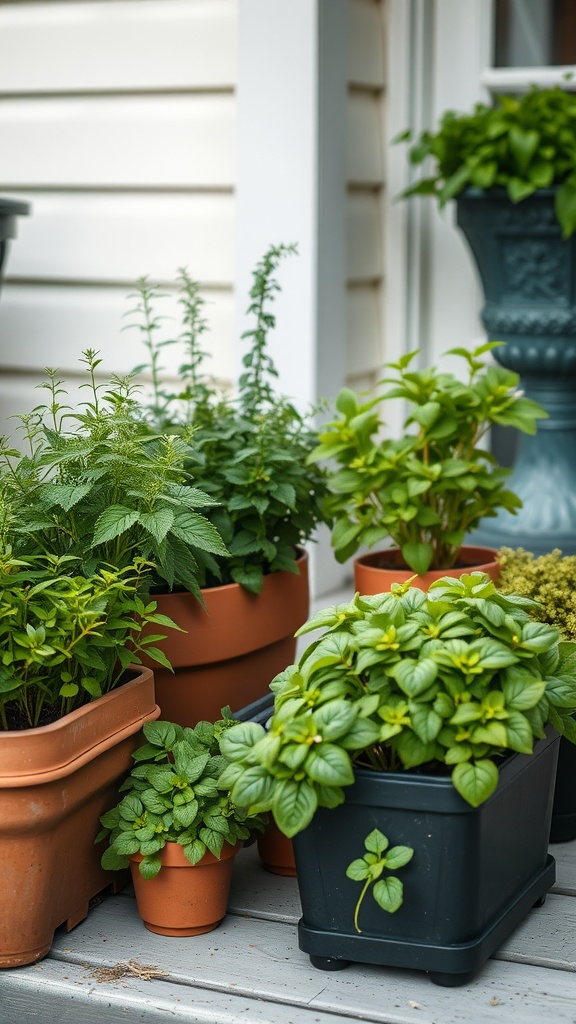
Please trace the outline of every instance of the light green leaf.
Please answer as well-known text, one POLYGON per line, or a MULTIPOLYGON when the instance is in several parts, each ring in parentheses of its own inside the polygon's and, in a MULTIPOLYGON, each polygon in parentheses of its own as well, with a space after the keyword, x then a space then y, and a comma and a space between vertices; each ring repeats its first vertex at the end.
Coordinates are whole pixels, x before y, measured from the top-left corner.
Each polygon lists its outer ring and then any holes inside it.
POLYGON ((394 913, 399 909, 403 902, 403 882, 394 876, 389 876, 376 882, 373 888, 373 895, 380 908, 389 913, 394 913))
POLYGON ((473 807, 477 807, 488 799, 497 787, 499 779, 498 769, 494 763, 487 759, 482 759, 473 763, 469 762, 460 763, 452 771, 452 781, 459 794, 473 807))

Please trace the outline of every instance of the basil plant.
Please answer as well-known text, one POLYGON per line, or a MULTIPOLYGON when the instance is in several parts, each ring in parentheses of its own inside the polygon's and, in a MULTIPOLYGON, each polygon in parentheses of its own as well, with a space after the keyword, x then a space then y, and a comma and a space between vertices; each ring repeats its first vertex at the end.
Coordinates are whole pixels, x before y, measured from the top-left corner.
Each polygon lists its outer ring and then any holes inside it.
POLYGON ((475 571, 458 579, 447 576, 434 583, 427 593, 407 584, 394 584, 391 592, 362 598, 318 612, 299 632, 323 630, 297 661, 270 684, 275 693, 274 712, 267 729, 253 722, 235 725, 222 736, 222 750, 231 762, 219 781, 230 789, 232 799, 252 811, 271 811, 281 831, 291 837, 308 825, 319 807, 335 807, 344 801, 344 788, 355 783, 354 769, 451 775, 454 788, 474 808, 489 798, 499 783, 498 763, 513 751, 529 755, 548 723, 576 743, 576 722, 570 717, 576 707, 576 642, 561 642, 556 628, 533 620, 531 599, 500 593, 487 575, 475 571))

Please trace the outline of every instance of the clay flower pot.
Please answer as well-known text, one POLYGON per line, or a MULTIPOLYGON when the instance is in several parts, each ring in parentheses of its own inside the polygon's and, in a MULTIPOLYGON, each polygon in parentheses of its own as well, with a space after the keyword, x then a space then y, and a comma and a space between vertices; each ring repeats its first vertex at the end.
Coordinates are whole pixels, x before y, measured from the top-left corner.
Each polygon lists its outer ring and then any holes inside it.
POLYGON ((240 843, 233 847, 225 842, 220 860, 208 851, 196 865, 191 864, 184 855, 183 849, 178 843, 168 842, 161 852, 162 867, 157 876, 151 879, 144 879, 137 866, 142 858, 138 853, 129 859, 138 910, 146 928, 155 933, 168 936, 189 936, 201 934, 215 929, 226 914, 234 857, 241 847, 240 843))
POLYGON ((39 960, 49 952, 55 929, 63 923, 68 931, 86 917, 90 899, 110 886, 120 888, 128 876, 124 873, 114 876, 100 867, 101 849, 93 844, 100 829, 99 817, 117 802, 117 787, 132 765, 131 754, 139 744, 142 724, 157 718, 160 712, 155 702, 153 672, 138 667, 129 682, 49 725, 28 730, 0 732, 0 875, 2 890, 0 921, 0 967, 9 968, 39 960))
POLYGON ((263 832, 257 835, 257 845, 259 854, 263 867, 270 872, 279 875, 292 877, 296 875, 296 867, 292 841, 281 832, 272 819, 263 832))
POLYGON ((236 583, 202 590, 205 609, 190 592, 155 595, 159 611, 170 616, 186 633, 175 631, 160 644, 174 669, 174 673, 155 666, 156 695, 164 719, 185 727, 192 726, 201 720, 214 721, 220 718, 221 709, 228 704, 234 712, 267 693, 270 681, 295 658, 296 644, 294 633, 307 620, 309 609, 308 554, 303 550, 298 560, 299 574, 283 571, 266 575, 261 593, 255 596, 236 583))
POLYGON ((411 585, 426 591, 434 581, 448 575, 456 577, 475 571, 487 573, 492 579, 496 579, 499 572, 496 549, 484 547, 462 546, 458 565, 450 569, 431 570, 422 575, 415 575, 413 570, 406 568, 401 559, 399 549, 393 549, 374 552, 356 559, 354 563, 354 588, 362 595, 371 595, 388 592, 393 583, 404 583, 415 576, 411 581, 411 585))

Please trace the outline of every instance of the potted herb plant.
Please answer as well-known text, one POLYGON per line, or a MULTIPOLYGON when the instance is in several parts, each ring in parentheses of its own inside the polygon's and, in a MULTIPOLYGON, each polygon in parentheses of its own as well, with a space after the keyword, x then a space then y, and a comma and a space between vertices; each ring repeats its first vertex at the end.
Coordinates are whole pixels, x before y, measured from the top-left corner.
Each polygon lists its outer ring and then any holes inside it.
POLYGON ((308 458, 311 463, 329 460, 332 467, 328 477, 330 495, 325 506, 334 523, 331 541, 338 561, 345 562, 363 545, 372 547, 390 536, 395 549, 363 556, 355 562, 355 586, 363 595, 387 591, 392 581, 404 581, 416 574, 415 585, 425 588, 448 570, 468 571, 472 567, 497 573, 496 551, 464 546, 464 539, 486 517, 494 516, 500 507, 514 513, 521 503, 515 494, 505 488, 509 471, 496 465, 493 456, 481 446, 491 424, 512 425, 533 434, 537 419, 546 415, 540 406, 518 392, 518 375, 503 368, 483 365, 481 357, 496 346, 492 342, 471 352, 456 348, 449 353, 465 360, 469 377, 465 381, 435 368, 413 369, 414 351, 388 367, 382 392, 364 402, 350 389, 342 389, 335 403, 339 418, 327 424, 320 435, 320 443, 308 458), (380 435, 382 424, 377 408, 399 398, 409 403, 404 435, 398 440, 380 435))
POLYGON ((117 870, 130 865, 138 908, 146 928, 159 934, 176 936, 200 934, 215 928, 225 916, 234 856, 244 841, 263 828, 263 818, 257 814, 249 816, 245 809, 235 804, 219 783, 229 761, 220 753, 219 740, 235 721, 230 716, 214 723, 200 722, 192 729, 161 721, 144 724, 146 743, 133 753, 135 766, 119 790, 125 794, 118 804, 101 818, 103 829, 96 841, 108 838, 109 844, 102 857, 102 867, 117 870))
POLYGON ((468 113, 445 112, 436 130, 422 132, 409 149, 412 164, 426 163, 430 170, 403 194, 433 195, 441 207, 455 198, 458 225, 468 241, 479 271, 486 302, 481 316, 489 338, 506 342, 494 354, 499 363, 519 373, 525 393, 542 404, 550 416, 545 428, 533 437, 522 437, 511 485, 524 503, 516 519, 504 508, 479 531, 480 542, 500 547, 522 545, 541 555, 558 547, 571 552, 576 523, 572 496, 576 482, 573 459, 574 419, 576 298, 574 272, 576 253, 576 95, 561 88, 532 88, 521 96, 498 96, 492 105, 479 103, 468 113))
POLYGON ((336 970, 350 960, 423 969, 440 985, 460 984, 472 975, 554 882, 554 864, 547 851, 558 736, 555 728, 576 740, 571 713, 576 705, 576 644, 560 641, 557 629, 531 619, 529 598, 502 594, 485 573, 436 580, 427 591, 396 583, 390 593, 363 597, 318 613, 301 632, 324 629, 298 660, 274 680, 275 710, 267 731, 256 722, 243 722, 222 737, 222 750, 232 763, 220 779, 233 798, 253 811, 271 811, 281 832, 293 838, 303 912, 298 939, 317 967, 336 970))
POLYGON ((143 721, 159 716, 150 665, 160 664, 169 671, 169 662, 157 645, 174 624, 145 594, 156 579, 187 585, 200 595, 197 566, 205 551, 226 551, 215 527, 195 509, 211 505, 211 498, 186 484, 184 461, 190 447, 181 439, 149 435, 134 412, 136 401, 130 381, 114 378, 106 385, 95 382, 99 360, 93 352, 85 352, 90 397, 75 411, 65 404, 63 383, 54 370, 47 373, 48 403, 21 417, 25 454, 4 438, 0 450, 0 539, 2 546, 3 655, 0 676, 0 776, 3 800, 1 866, 9 895, 0 926, 0 964, 10 967, 40 958, 48 952, 55 927, 64 922, 70 928, 86 915, 89 900, 110 883, 92 846, 100 814, 110 806, 118 781, 130 767, 130 755, 143 721), (124 669, 145 657, 147 668, 125 683, 124 669), (33 822, 41 825, 37 837, 32 830, 33 822), (27 902, 23 927, 23 893, 27 902))
POLYGON ((36 960, 48 954, 56 927, 64 923, 69 930, 87 915, 89 900, 111 884, 93 848, 100 814, 112 804, 118 783, 128 769, 142 724, 158 717, 151 669, 140 666, 143 652, 167 664, 163 654, 153 646, 171 622, 156 612, 155 602, 143 602, 137 591, 148 568, 140 559, 120 570, 108 565, 87 576, 77 572, 78 558, 37 553, 15 556, 6 538, 0 548, 0 632, 2 655, 0 670, 0 871, 3 882, 2 914, 0 918, 0 967, 11 967, 36 960))
MULTIPOLYGON (((530 611, 535 620, 555 626, 565 640, 576 641, 576 556, 563 556, 559 549, 537 557, 521 548, 515 549, 503 548, 499 553, 500 572, 497 585, 504 594, 511 592, 528 597, 535 602, 530 611)), ((576 747, 563 736, 560 743, 550 834, 551 843, 576 840, 576 747)))
POLYGON ((248 345, 235 397, 226 396, 206 372, 208 354, 201 345, 206 327, 198 285, 182 270, 179 279, 184 328, 177 342, 183 349, 183 361, 178 373, 183 386, 177 394, 167 391, 161 380, 162 351, 170 339, 162 338, 161 319, 155 311, 160 296, 144 279, 138 283, 136 315, 148 358, 137 370, 146 370, 152 382, 151 399, 142 412, 152 430, 192 437, 194 449, 187 466, 192 484, 210 496, 214 505, 205 512, 225 543, 230 556, 206 558, 202 564, 202 607, 185 592, 158 595, 159 606, 187 631, 179 637, 173 635, 164 647, 176 673, 156 673, 156 685, 164 717, 187 726, 202 718, 213 720, 226 703, 238 710, 266 692, 271 678, 295 656, 294 631, 306 620, 309 610, 308 557, 303 547, 324 517, 320 503, 326 492, 325 473, 316 466, 306 466, 306 457, 318 441, 311 415, 303 415, 273 387, 277 373, 267 349, 268 335, 276 323, 270 306, 279 287, 275 275, 279 263, 293 247, 270 247, 254 271, 249 310, 254 325, 243 335, 248 345))

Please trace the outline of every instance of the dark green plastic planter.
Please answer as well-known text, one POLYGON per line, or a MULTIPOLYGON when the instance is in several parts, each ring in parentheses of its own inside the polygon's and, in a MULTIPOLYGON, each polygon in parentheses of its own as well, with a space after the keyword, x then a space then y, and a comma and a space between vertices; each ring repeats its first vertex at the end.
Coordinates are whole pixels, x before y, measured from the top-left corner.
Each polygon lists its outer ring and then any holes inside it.
POLYGON ((550 835, 551 843, 576 840, 576 746, 563 737, 560 742, 550 835))
POLYGON ((379 773, 357 770, 355 784, 346 790, 346 802, 333 810, 319 809, 310 826, 293 839, 303 914, 299 927, 299 947, 310 955, 313 966, 330 971, 347 966, 350 961, 425 970, 438 985, 458 985, 467 982, 537 902, 541 903, 555 879, 555 861, 547 853, 559 736, 551 729, 546 738, 535 745, 533 756, 515 754, 501 764, 499 788, 484 805, 474 810, 454 790, 450 778, 403 773, 379 773), (388 837, 391 846, 408 845, 415 851, 412 861, 396 873, 404 885, 404 903, 393 915, 381 910, 370 893, 364 899, 358 920, 363 934, 355 932, 352 916, 362 885, 345 877, 347 865, 364 854, 364 838, 376 827, 388 837))

